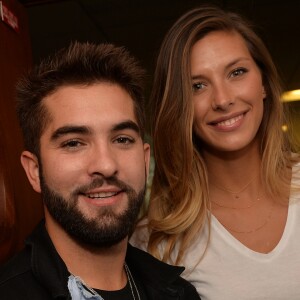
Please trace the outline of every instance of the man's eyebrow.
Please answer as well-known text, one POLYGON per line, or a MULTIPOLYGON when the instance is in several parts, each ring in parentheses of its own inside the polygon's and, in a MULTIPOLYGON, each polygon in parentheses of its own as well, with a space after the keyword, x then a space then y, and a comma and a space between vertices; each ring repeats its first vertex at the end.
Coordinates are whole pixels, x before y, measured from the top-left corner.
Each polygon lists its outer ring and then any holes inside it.
POLYGON ((90 134, 91 132, 91 130, 86 126, 80 126, 68 125, 59 128, 53 132, 53 133, 51 136, 51 140, 54 141, 58 139, 60 137, 64 135, 71 134, 90 134))
POLYGON ((140 134, 140 129, 138 125, 134 122, 130 120, 129 121, 125 121, 117 124, 114 126, 113 125, 112 131, 118 131, 122 130, 129 129, 133 130, 139 134, 140 134))

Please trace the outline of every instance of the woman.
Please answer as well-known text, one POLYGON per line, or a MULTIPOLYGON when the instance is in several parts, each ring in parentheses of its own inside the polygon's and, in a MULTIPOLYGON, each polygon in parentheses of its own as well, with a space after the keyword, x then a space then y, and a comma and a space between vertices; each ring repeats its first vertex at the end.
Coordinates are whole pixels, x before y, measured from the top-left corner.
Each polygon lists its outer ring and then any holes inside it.
POLYGON ((196 287, 202 299, 300 299, 300 217, 299 188, 297 193, 298 156, 289 139, 280 127, 286 122, 280 100, 281 90, 275 66, 264 44, 242 17, 216 8, 204 6, 188 12, 177 21, 166 35, 160 50, 155 74, 151 104, 153 108, 153 139, 156 164, 148 213, 147 232, 139 229, 135 235, 135 243, 145 248, 154 255, 169 263, 182 264, 186 267, 185 275, 196 287))

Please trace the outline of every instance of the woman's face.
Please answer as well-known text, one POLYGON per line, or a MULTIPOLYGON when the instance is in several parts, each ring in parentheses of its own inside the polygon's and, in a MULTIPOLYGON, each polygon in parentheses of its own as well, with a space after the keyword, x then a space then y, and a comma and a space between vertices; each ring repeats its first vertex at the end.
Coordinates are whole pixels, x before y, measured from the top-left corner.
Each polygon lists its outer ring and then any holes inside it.
POLYGON ((190 61, 191 65, 191 74, 193 86, 194 120, 194 132, 202 141, 207 146, 215 151, 220 152, 237 151, 243 149, 252 144, 256 137, 263 115, 263 101, 266 95, 262 80, 261 72, 250 54, 245 42, 243 38, 236 32, 220 31, 216 31, 208 34, 203 38, 195 43, 192 48, 190 61))

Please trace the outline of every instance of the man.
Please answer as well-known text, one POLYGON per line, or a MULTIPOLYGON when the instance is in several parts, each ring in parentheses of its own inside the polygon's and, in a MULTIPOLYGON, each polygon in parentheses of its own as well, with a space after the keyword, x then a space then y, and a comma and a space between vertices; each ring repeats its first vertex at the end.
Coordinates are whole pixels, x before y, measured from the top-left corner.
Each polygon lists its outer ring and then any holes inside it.
POLYGON ((148 173, 150 152, 149 145, 143 142, 144 128, 144 114, 141 82, 144 74, 134 59, 122 48, 108 44, 98 45, 76 43, 43 62, 19 82, 17 89, 17 110, 27 150, 21 154, 21 163, 34 190, 41 194, 44 205, 45 219, 35 230, 27 240, 25 249, 5 266, 0 272, 0 291, 1 299, 175 299, 200 299, 194 287, 178 276, 184 269, 167 265, 157 260, 148 254, 129 245, 128 238, 132 232, 144 197, 146 178, 148 173))

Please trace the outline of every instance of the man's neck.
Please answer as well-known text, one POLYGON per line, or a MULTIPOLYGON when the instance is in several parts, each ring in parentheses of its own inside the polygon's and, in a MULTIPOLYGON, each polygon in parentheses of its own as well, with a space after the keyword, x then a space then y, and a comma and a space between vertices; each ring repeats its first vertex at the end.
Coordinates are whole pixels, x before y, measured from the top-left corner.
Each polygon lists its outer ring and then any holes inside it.
POLYGON ((66 265, 69 272, 76 276, 78 276, 90 287, 103 290, 117 290, 123 288, 126 284, 127 280, 124 265, 128 240, 127 238, 112 247, 99 249, 84 247, 73 239, 52 219, 46 217, 46 227, 49 235, 59 255, 66 265))

